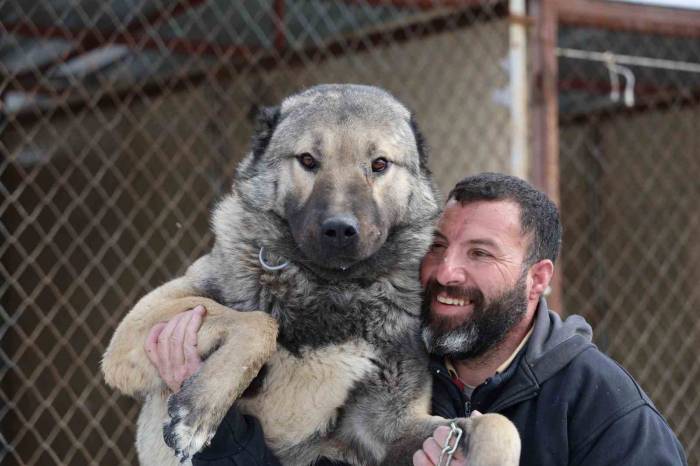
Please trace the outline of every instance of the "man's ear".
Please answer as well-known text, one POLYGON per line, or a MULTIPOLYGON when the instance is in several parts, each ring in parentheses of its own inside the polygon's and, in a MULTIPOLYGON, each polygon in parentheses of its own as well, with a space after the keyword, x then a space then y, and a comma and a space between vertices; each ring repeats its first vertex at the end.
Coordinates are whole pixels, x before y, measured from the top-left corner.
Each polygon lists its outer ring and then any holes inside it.
POLYGON ((552 261, 548 259, 539 261, 530 267, 529 276, 532 284, 529 291, 528 299, 532 301, 537 301, 543 294, 549 285, 553 275, 554 270, 554 266, 552 261))
POLYGON ((258 112, 255 122, 255 129, 252 144, 252 152, 255 160, 257 160, 265 151, 268 145, 280 118, 280 107, 262 107, 258 112))

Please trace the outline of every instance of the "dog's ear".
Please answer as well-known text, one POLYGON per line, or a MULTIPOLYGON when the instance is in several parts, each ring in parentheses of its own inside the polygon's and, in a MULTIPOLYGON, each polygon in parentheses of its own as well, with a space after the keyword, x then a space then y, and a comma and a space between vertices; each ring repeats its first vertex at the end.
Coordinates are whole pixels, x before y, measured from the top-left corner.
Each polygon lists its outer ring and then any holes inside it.
POLYGON ((428 166, 428 149, 427 144, 423 135, 418 126, 417 122, 413 113, 411 113, 410 121, 410 125, 415 138, 416 145, 419 157, 419 161, 420 167, 422 171, 428 174, 430 173, 428 166))
POLYGON ((255 121, 255 129, 252 144, 252 152, 255 161, 265 152, 276 127, 280 119, 280 106, 275 107, 261 107, 258 112, 255 121))

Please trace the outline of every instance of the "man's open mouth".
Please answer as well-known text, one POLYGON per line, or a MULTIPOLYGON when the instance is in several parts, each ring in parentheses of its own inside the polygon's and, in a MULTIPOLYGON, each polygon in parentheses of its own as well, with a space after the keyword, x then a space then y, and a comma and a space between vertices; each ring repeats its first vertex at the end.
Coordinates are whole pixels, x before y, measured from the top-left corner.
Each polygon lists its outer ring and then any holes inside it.
POLYGON ((447 296, 443 295, 439 295, 435 298, 439 303, 456 306, 464 306, 472 303, 470 300, 458 298, 454 298, 447 296))

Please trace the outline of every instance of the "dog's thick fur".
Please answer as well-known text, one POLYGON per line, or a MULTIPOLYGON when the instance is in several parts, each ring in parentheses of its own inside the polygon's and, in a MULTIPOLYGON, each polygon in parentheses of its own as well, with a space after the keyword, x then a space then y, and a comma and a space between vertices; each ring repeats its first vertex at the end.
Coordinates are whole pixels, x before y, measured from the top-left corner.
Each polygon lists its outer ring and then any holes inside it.
MULTIPOLYGON (((251 153, 239 164, 232 190, 216 208, 213 219, 216 241, 211 252, 194 263, 184 276, 160 287, 142 299, 120 324, 104 356, 103 369, 107 383, 125 393, 146 398, 138 426, 137 445, 141 464, 175 464, 197 452, 210 440, 226 412, 237 398, 240 409, 260 419, 269 445, 285 465, 308 465, 323 456, 356 464, 410 465, 412 455, 437 426, 448 422, 429 414, 431 387, 427 355, 419 337, 420 305, 419 263, 431 239, 433 225, 439 210, 426 162, 422 139, 408 110, 387 93, 371 86, 323 85, 289 97, 276 109, 263 111, 251 153), (170 396, 142 349, 149 327, 201 302, 209 310, 198 336, 200 354, 206 358, 201 370, 186 381, 179 392, 170 396), (268 264, 289 263, 280 271, 265 270, 258 258, 261 248, 268 264), (243 391, 264 365, 257 391, 243 391), (310 164, 301 154, 313 155, 317 165, 310 164), (372 168, 377 158, 390 161, 384 170, 381 162, 372 168)), ((520 444, 516 429, 502 416, 492 414, 457 421, 465 429, 469 466, 518 464, 520 444)))

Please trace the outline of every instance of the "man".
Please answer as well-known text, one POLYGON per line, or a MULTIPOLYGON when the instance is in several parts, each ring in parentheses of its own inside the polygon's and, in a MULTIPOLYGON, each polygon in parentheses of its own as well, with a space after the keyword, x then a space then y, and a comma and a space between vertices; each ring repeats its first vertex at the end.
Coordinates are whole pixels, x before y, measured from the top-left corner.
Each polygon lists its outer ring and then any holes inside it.
MULTIPOLYGON (((435 233, 435 239, 421 266, 421 279, 425 292, 423 307, 423 339, 432 356, 433 392, 432 413, 448 418, 469 416, 474 412, 499 412, 516 424, 522 439, 521 465, 687 465, 683 449, 662 416, 632 377, 591 343, 591 327, 578 315, 562 321, 558 315, 548 310, 543 295, 551 279, 560 244, 561 228, 557 208, 547 197, 520 179, 500 174, 486 173, 461 180, 451 192, 435 233)), ((192 349, 204 309, 198 308, 153 329, 145 346, 168 385, 174 390, 201 365, 192 349)), ((266 448, 257 422, 231 409, 209 448, 194 456, 194 465, 278 464, 266 448)), ((413 457, 415 466, 436 465, 448 431, 440 427, 413 457)), ((464 464, 462 456, 456 455, 451 465, 464 464)))

